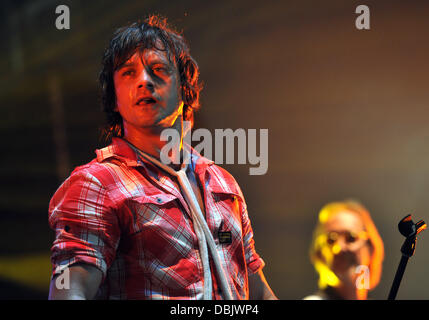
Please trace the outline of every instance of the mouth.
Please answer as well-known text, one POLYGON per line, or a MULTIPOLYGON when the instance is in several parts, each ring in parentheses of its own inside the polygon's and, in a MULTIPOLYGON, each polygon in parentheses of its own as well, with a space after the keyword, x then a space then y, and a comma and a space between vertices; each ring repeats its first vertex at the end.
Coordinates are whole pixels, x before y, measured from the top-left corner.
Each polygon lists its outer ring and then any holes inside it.
POLYGON ((154 98, 150 97, 144 97, 137 100, 136 105, 141 106, 148 106, 152 105, 156 103, 156 100, 154 98))
POLYGON ((355 254, 351 253, 342 253, 338 255, 334 258, 334 263, 337 269, 344 270, 349 268, 350 267, 359 265, 359 260, 357 256, 355 254))

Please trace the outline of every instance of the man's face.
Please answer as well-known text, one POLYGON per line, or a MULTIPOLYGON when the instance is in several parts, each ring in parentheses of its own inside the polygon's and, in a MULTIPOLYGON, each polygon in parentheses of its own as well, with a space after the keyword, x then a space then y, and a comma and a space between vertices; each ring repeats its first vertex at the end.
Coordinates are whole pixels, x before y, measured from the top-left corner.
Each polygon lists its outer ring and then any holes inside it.
POLYGON ((367 235, 362 221, 358 215, 349 211, 344 211, 335 215, 328 220, 324 226, 327 237, 327 244, 333 257, 330 268, 338 277, 343 282, 352 282, 356 276, 356 267, 360 265, 368 265, 370 257, 370 247, 367 240, 367 235))
POLYGON ((113 74, 117 105, 115 111, 117 111, 122 115, 125 134, 144 128, 165 127, 172 126, 177 117, 178 111, 182 101, 181 96, 179 75, 175 64, 168 59, 165 51, 153 49, 146 49, 142 52, 136 52, 113 74))

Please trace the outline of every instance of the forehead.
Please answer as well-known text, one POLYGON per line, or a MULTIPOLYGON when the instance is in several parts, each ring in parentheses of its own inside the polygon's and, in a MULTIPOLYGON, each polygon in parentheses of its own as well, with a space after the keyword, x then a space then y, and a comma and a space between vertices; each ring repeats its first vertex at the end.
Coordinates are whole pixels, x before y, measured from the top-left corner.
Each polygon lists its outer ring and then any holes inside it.
POLYGON ((364 226, 362 221, 358 214, 351 211, 343 210, 329 218, 327 222, 325 223, 324 227, 326 231, 346 231, 346 230, 359 232, 364 230, 364 226))
POLYGON ((150 64, 155 62, 159 62, 170 65, 174 65, 168 55, 167 51, 154 48, 146 48, 142 50, 137 50, 127 59, 123 63, 119 65, 117 69, 123 68, 123 67, 142 63, 144 65, 150 64))

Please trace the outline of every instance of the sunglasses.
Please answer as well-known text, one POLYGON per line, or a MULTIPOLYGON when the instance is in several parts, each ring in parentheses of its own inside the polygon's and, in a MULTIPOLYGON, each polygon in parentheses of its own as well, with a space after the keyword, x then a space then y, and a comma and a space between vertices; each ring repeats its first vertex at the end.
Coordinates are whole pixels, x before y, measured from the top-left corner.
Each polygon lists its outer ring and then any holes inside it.
POLYGON ((335 244, 338 240, 340 236, 343 236, 347 244, 352 244, 357 242, 360 240, 367 240, 368 238, 367 232, 363 231, 357 233, 352 231, 348 231, 340 232, 332 231, 327 233, 327 243, 331 245, 335 244))

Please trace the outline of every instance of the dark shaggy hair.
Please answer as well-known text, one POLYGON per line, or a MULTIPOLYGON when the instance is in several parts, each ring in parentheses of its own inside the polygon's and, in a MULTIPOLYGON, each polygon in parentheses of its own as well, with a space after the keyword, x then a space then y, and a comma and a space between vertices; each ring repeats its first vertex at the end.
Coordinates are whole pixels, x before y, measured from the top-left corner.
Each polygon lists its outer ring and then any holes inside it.
POLYGON ((136 52, 154 48, 166 52, 170 62, 174 61, 179 73, 183 101, 184 105, 183 109, 184 119, 190 121, 193 125, 193 111, 200 109, 199 96, 202 86, 199 80, 199 69, 195 60, 191 57, 189 48, 183 36, 178 32, 174 30, 167 24, 167 20, 158 16, 152 15, 142 22, 136 22, 116 30, 109 44, 104 53, 102 64, 102 69, 99 75, 99 82, 102 90, 101 95, 103 111, 107 114, 107 124, 103 131, 103 135, 106 141, 110 141, 112 137, 123 137, 123 129, 122 118, 120 114, 114 110, 116 106, 116 96, 113 78, 114 72, 136 52), (159 44, 160 40, 162 44, 161 48, 159 44))

